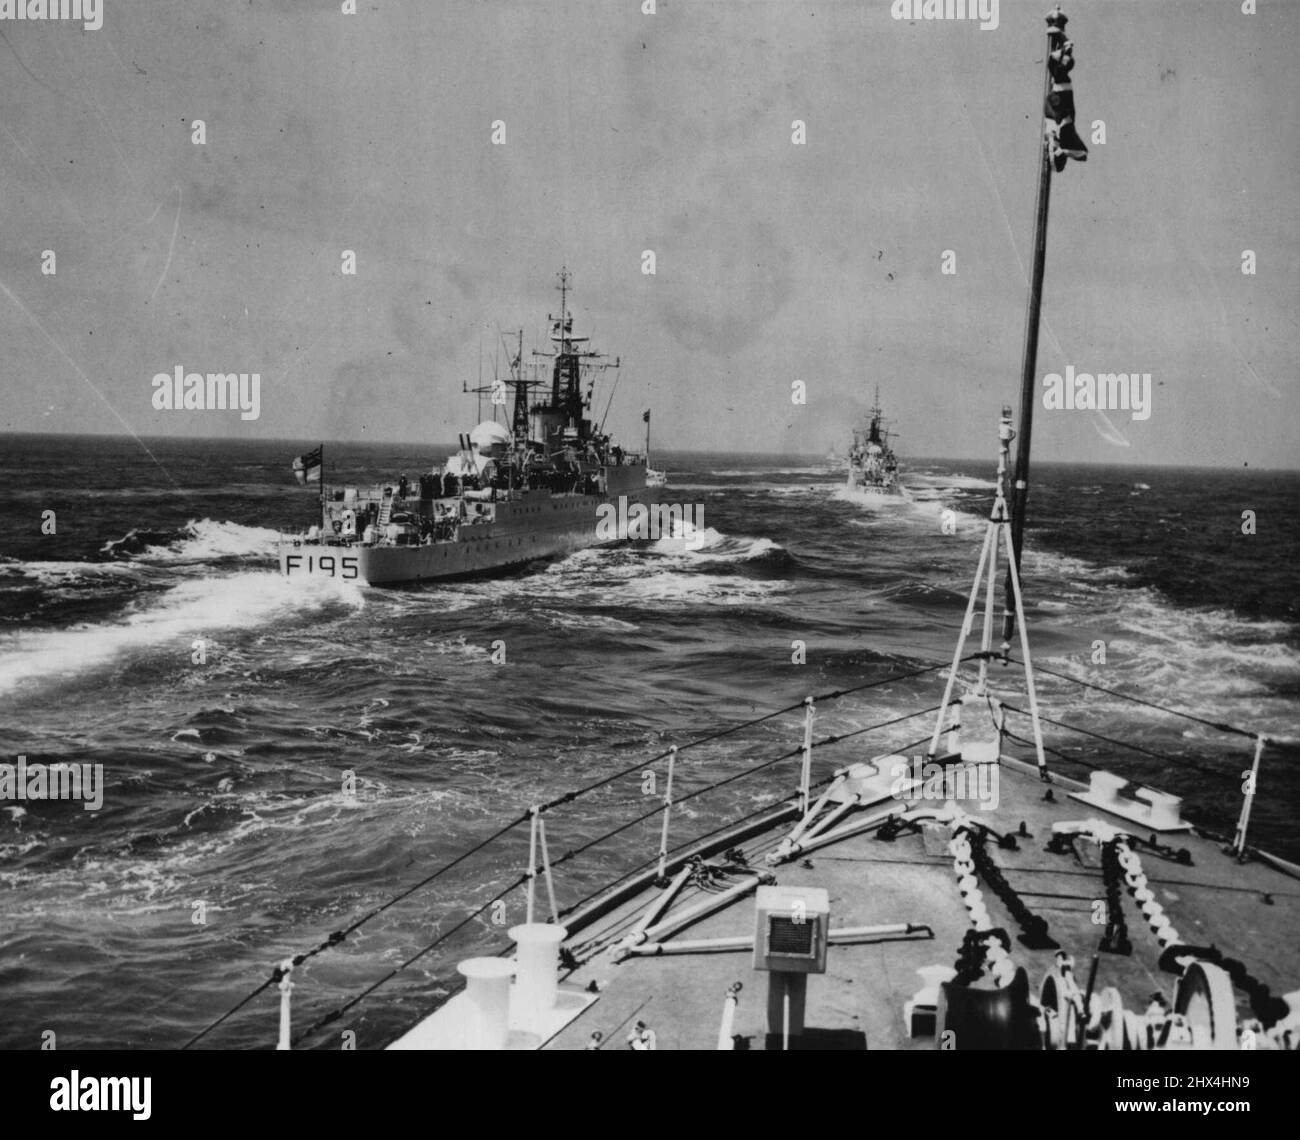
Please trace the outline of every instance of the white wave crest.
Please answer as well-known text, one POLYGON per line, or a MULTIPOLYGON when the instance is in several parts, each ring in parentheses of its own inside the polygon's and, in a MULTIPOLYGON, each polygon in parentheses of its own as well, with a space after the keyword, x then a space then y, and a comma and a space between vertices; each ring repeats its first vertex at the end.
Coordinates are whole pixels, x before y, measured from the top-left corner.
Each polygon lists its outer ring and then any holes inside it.
MULTIPOLYGON (((163 545, 150 545, 135 556, 136 560, 155 563, 202 562, 234 557, 273 556, 278 536, 276 530, 205 518, 201 520, 189 520, 183 534, 163 545)), ((108 543, 104 548, 106 552, 121 543, 108 543)))
POLYGON ((176 658, 181 662, 189 661, 191 639, 211 634, 215 630, 257 627, 282 616, 318 610, 332 603, 342 602, 360 608, 364 603, 360 590, 353 584, 313 578, 289 579, 272 572, 251 572, 187 580, 161 594, 139 601, 114 621, 85 625, 55 632, 17 633, 0 637, 0 692, 8 692, 23 683, 53 677, 75 675, 105 665, 125 653, 174 642, 176 658))
POLYGON ((0 580, 17 577, 32 579, 47 587, 55 588, 90 579, 120 579, 132 576, 136 573, 128 564, 107 562, 101 563, 66 561, 24 561, 13 560, 0 564, 0 580))
POLYGON ((934 488, 996 490, 996 483, 991 480, 959 474, 922 474, 909 472, 907 478, 912 483, 934 488))
POLYGON ((677 603, 689 606, 705 603, 712 606, 749 605, 765 601, 774 595, 786 592, 788 586, 784 582, 702 573, 669 572, 631 575, 607 593, 611 603, 622 605, 677 603))
POLYGON ((673 519, 673 535, 660 539, 648 548, 657 555, 669 555, 684 554, 690 557, 718 561, 743 561, 756 558, 773 551, 779 551, 783 549, 778 543, 765 537, 735 537, 724 534, 711 527, 698 528, 689 521, 673 519))

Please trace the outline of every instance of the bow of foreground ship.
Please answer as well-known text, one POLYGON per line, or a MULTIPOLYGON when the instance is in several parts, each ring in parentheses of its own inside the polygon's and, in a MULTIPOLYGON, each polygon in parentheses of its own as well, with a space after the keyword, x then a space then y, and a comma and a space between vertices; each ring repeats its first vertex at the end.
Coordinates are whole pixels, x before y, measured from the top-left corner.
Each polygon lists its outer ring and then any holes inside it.
MULTIPOLYGON (((296 459, 298 481, 321 483, 320 522, 301 533, 282 535, 278 544, 279 566, 286 576, 314 575, 373 585, 413 583, 490 572, 626 537, 606 521, 627 516, 629 508, 647 502, 647 487, 664 483, 648 470, 647 455, 621 449, 590 416, 594 372, 620 365, 588 347, 588 337, 576 335, 568 305, 569 273, 560 270, 560 316, 551 318, 552 353, 537 353, 553 359, 549 383, 531 378, 520 348, 511 365, 513 408, 510 426, 489 419, 461 437, 458 453, 411 481, 405 475, 379 484, 341 486, 324 484, 322 447, 296 459), (529 403, 530 388, 548 387, 542 399, 529 403)), ((494 404, 504 405, 505 382, 492 386, 494 404)))
POLYGON ((1169 1051, 1300 1048, 1300 868, 1249 844, 1250 817, 1271 742, 1263 732, 1169 707, 1159 712, 1221 739, 1222 776, 1242 797, 1235 833, 1222 838, 1186 819, 1179 798, 1115 773, 1127 750, 1175 765, 1178 759, 1117 738, 1107 725, 1074 726, 1042 715, 1040 678, 1138 702, 1154 717, 1157 705, 1033 663, 1019 569, 1029 474, 1029 441, 1049 178, 1077 148, 1050 75, 1070 53, 1059 8, 1048 17, 1049 120, 1043 151, 1018 432, 1005 408, 999 423, 997 489, 951 662, 909 661, 899 672, 702 734, 523 811, 393 900, 278 968, 255 994, 275 983, 280 991, 280 1047, 309 1046, 412 962, 438 962, 464 984, 389 1044, 398 1049, 899 1048, 1169 1051), (383 978, 339 1006, 293 1020, 294 971, 417 890, 437 935, 383 978), (933 705, 862 726, 873 692, 928 674, 937 683, 933 705), (488 916, 508 906, 524 916, 495 955, 482 949, 501 935, 488 916), (609 828, 595 837, 572 813, 576 803, 603 805, 609 828), (487 859, 502 849, 517 853, 517 878, 487 859), (648 770, 661 780, 662 794, 636 803, 648 770), (729 818, 717 827, 704 805, 724 804, 729 818), (1006 576, 999 637, 995 587, 1006 576))

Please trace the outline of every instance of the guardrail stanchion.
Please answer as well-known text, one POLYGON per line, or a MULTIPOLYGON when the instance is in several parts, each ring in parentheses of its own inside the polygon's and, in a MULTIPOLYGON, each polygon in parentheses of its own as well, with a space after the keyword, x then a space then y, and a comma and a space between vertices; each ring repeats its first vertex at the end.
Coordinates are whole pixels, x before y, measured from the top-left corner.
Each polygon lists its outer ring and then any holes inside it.
POLYGON ((1245 858, 1247 830, 1256 790, 1258 776, 1265 740, 1264 735, 1256 735, 1255 740, 1255 751, 1252 766, 1246 777, 1243 793, 1243 803, 1232 847, 1233 852, 1239 860, 1245 858))
POLYGON ((676 759, 678 748, 674 744, 670 749, 668 757, 668 769, 664 799, 664 816, 662 826, 659 855, 658 878, 664 880, 668 848, 668 838, 672 805, 672 788, 676 759))
POLYGON ((812 753, 813 747, 812 739, 814 716, 814 698, 810 695, 805 698, 805 718, 802 767, 799 792, 801 816, 806 816, 809 809, 812 753))
POLYGON ((539 834, 542 864, 545 877, 552 917, 552 923, 559 925, 558 907, 555 893, 544 819, 539 815, 537 820, 539 834))
POLYGON ((532 924, 534 920, 534 913, 536 878, 536 854, 540 813, 538 805, 534 803, 530 809, 530 836, 528 866, 527 870, 528 886, 526 902, 526 923, 532 924))

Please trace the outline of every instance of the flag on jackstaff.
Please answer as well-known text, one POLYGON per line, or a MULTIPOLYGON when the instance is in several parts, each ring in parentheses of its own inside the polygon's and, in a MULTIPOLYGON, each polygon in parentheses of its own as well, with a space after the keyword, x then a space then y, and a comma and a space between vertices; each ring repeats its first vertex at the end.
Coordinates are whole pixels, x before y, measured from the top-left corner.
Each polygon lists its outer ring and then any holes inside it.
POLYGON ((1048 55, 1049 89, 1046 102, 1046 133, 1049 155, 1057 172, 1062 172, 1068 160, 1087 161, 1087 148, 1076 129, 1074 100, 1070 73, 1074 67, 1073 42, 1065 38, 1065 25, 1068 21, 1058 6, 1047 18, 1052 49, 1048 55))
POLYGON ((643 414, 643 421, 649 424, 651 417, 651 410, 646 410, 643 414))
POLYGON ((321 478, 323 445, 310 452, 295 458, 293 462, 293 471, 300 485, 305 485, 309 482, 319 482, 321 478))

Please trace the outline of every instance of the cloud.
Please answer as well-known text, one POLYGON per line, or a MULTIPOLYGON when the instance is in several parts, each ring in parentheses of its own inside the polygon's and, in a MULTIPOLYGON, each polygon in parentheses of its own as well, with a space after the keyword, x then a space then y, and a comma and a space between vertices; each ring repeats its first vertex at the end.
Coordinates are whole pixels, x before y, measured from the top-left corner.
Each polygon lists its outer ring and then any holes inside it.
POLYGON ((732 215, 718 202, 712 201, 676 215, 669 223, 670 235, 658 252, 659 320, 670 335, 686 348, 726 356, 761 338, 771 320, 789 300, 792 288, 794 254, 770 224, 732 215))

